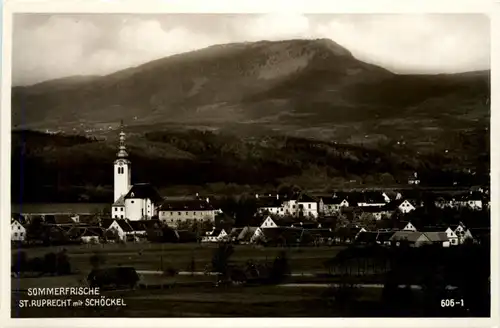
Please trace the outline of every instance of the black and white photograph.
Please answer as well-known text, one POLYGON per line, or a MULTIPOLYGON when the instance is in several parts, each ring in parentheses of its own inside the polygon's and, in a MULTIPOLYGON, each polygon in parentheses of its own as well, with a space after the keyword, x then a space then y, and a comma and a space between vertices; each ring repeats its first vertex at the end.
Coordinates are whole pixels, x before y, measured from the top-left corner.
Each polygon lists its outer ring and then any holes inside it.
POLYGON ((10 84, 10 137, 10 318, 491 318, 490 123, 491 26, 488 13, 99 13, 21 12, 12 14, 10 84))

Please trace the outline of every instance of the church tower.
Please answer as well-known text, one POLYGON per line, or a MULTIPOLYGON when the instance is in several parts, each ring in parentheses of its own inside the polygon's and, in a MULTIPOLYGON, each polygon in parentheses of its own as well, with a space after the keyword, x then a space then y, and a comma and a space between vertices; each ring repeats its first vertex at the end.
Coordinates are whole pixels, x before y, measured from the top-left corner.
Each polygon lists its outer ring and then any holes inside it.
POLYGON ((125 141, 125 134, 123 130, 123 120, 121 123, 119 138, 119 149, 117 154, 117 158, 114 162, 114 203, 122 196, 128 193, 131 187, 131 163, 128 159, 128 154, 126 150, 125 141))

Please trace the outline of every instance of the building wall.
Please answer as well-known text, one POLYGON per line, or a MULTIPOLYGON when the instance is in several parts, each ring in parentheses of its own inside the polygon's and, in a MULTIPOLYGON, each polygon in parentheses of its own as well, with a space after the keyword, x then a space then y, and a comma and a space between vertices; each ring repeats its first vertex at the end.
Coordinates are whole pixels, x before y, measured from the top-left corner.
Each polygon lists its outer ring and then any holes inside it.
POLYGON ((311 216, 315 218, 319 217, 318 216, 318 204, 315 202, 303 202, 305 203, 300 202, 299 204, 298 202, 299 208, 302 206, 302 211, 305 217, 306 216, 311 216))
POLYGON ((126 206, 112 206, 112 218, 122 219, 126 218, 125 207, 126 206))
POLYGON ((173 211, 165 211, 163 210, 159 212, 159 220, 168 224, 169 225, 175 225, 179 222, 190 221, 196 221, 194 220, 203 221, 209 221, 214 223, 215 219, 215 210, 187 210, 179 211, 181 210, 173 211))
POLYGON ((266 218, 266 221, 265 219, 263 223, 262 222, 261 228, 278 228, 278 227, 274 221, 270 218, 266 218))
POLYGON ((24 241, 26 238, 26 230, 19 222, 15 221, 14 221, 11 226, 11 240, 14 241, 24 241))
POLYGON ((280 215, 284 215, 285 213, 285 211, 283 207, 263 207, 259 208, 259 210, 260 213, 268 212, 271 214, 280 215))
POLYGON ((121 160, 120 159, 115 161, 114 168, 114 201, 116 202, 121 196, 126 194, 130 190, 131 184, 131 170, 130 166, 127 161, 121 160), (120 168, 123 168, 123 173, 121 173, 120 168), (119 165, 122 164, 122 166, 119 165))
POLYGON ((399 209, 402 213, 408 213, 415 209, 415 208, 412 204, 407 201, 404 201, 404 202, 400 204, 399 209))
POLYGON ((109 227, 107 230, 112 230, 112 229, 116 230, 118 234, 120 239, 123 240, 124 240, 126 235, 124 231, 121 228, 116 221, 113 221, 113 222, 109 227))
POLYGON ((99 241, 99 237, 97 236, 82 236, 81 238, 83 243, 98 243, 99 241))
POLYGON ((125 214, 128 219, 135 221, 143 219, 149 219, 153 216, 155 211, 154 206, 150 199, 129 198, 125 200, 125 214))
POLYGON ((298 212, 298 206, 297 201, 293 200, 288 200, 290 201, 285 201, 283 204, 285 214, 294 215, 298 212))

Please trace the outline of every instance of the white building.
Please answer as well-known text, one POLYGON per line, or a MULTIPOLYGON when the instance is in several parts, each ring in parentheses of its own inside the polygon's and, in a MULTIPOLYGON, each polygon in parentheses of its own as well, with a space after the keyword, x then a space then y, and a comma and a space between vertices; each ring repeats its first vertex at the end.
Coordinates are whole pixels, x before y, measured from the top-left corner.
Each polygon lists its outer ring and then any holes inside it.
POLYGON ((222 211, 213 208, 209 201, 209 199, 203 200, 199 198, 195 199, 177 200, 170 200, 167 198, 160 207, 159 212, 159 220, 167 224, 172 227, 175 227, 182 222, 210 222, 213 224, 215 221, 215 216, 222 211))
POLYGON ((297 202, 299 211, 299 213, 303 213, 304 217, 308 217, 317 218, 319 213, 318 212, 318 201, 315 199, 307 195, 302 194, 299 198, 297 202))
POLYGON ((26 228, 18 221, 12 218, 11 223, 11 241, 21 242, 25 241, 26 237, 26 228))
POLYGON ((117 154, 117 158, 114 163, 114 202, 112 206, 112 218, 117 219, 128 219, 136 221, 139 220, 150 219, 157 214, 157 205, 161 202, 161 198, 153 187, 146 183, 131 185, 131 163, 128 159, 128 155, 125 144, 125 135, 122 124, 121 131, 119 137, 119 150, 117 154))
POLYGON ((317 218, 319 213, 318 202, 317 200, 307 195, 303 194, 296 198, 298 199, 293 199, 287 200, 283 202, 284 214, 289 215, 296 217, 302 214, 304 217, 308 217, 317 218))
POLYGON ((202 242, 218 242, 223 240, 227 238, 229 236, 228 235, 224 229, 214 229, 211 231, 206 232, 206 235, 202 237, 202 242))
POLYGON ((398 207, 399 211, 400 211, 405 214, 410 212, 416 209, 414 205, 409 202, 408 200, 404 200, 398 207))
POLYGON ((278 226, 270 216, 268 216, 263 222, 260 227, 261 228, 278 228, 278 226))
POLYGON ((267 195, 263 195, 255 194, 256 199, 258 211, 260 213, 265 213, 277 215, 281 215, 281 216, 285 215, 285 208, 283 202, 279 200, 279 195, 274 196, 270 195, 266 196, 267 195))

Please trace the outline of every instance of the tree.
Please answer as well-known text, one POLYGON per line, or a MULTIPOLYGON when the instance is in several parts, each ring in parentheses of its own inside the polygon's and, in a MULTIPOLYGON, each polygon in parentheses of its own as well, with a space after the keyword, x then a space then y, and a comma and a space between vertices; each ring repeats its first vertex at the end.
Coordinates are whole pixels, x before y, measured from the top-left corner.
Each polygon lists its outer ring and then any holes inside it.
POLYGON ((89 259, 91 266, 93 269, 97 269, 106 263, 106 258, 104 254, 96 252, 94 252, 94 253, 89 259))
POLYGON ((234 248, 231 244, 227 243, 221 243, 218 248, 215 249, 212 260, 212 272, 216 272, 222 275, 223 278, 227 278, 227 271, 229 259, 234 252, 234 248))
POLYGON ((43 273, 49 273, 53 275, 55 275, 57 272, 57 255, 54 253, 53 252, 45 254, 44 259, 43 273))
POLYGON ((113 229, 108 229, 105 233, 105 239, 108 241, 119 242, 121 239, 118 230, 115 228, 111 228, 113 229))
POLYGON ((67 254, 67 250, 63 249, 61 252, 57 253, 57 271, 58 275, 66 275, 71 273, 71 267, 68 255, 67 254))
POLYGON ((277 284, 282 282, 290 273, 290 268, 288 259, 287 255, 285 251, 281 251, 275 259, 272 266, 270 273, 269 279, 270 283, 277 284))
POLYGON ((14 272, 18 273, 23 272, 27 270, 28 261, 28 257, 26 252, 22 251, 18 251, 15 255, 12 256, 12 266, 11 271, 14 272))

